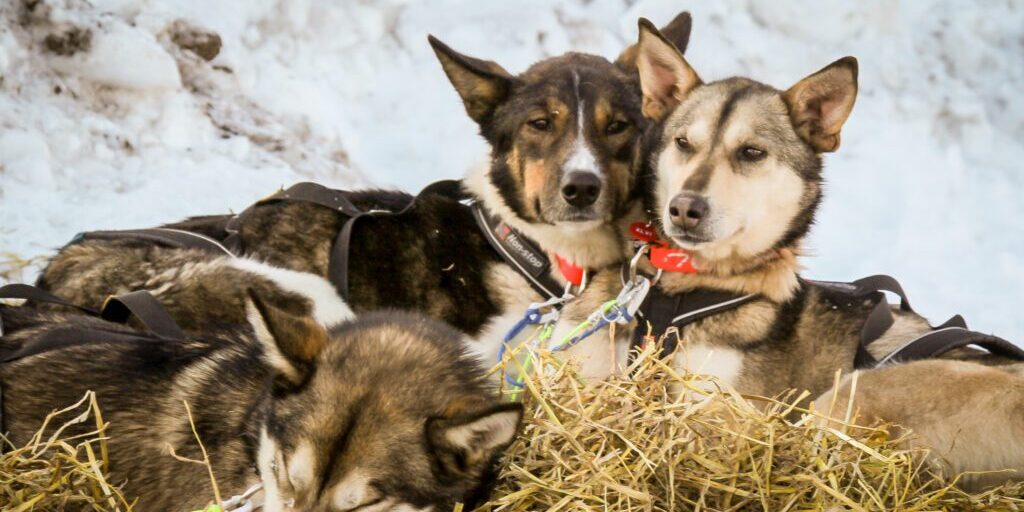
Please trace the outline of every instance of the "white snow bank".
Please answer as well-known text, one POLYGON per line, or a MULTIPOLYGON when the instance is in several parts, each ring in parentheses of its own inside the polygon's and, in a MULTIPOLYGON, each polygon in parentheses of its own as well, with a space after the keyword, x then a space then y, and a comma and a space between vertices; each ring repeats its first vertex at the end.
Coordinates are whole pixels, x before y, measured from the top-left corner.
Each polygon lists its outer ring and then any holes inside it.
POLYGON ((181 86, 181 80, 176 63, 150 33, 128 25, 115 18, 90 27, 94 30, 90 49, 67 57, 61 56, 49 56, 51 66, 63 74, 82 78, 100 85, 144 90, 149 89, 175 89, 181 86))
MULTIPOLYGON (((707 81, 742 73, 783 88, 845 54, 859 57, 861 92, 837 153, 827 158, 827 194, 806 261, 811 277, 845 280, 883 271, 902 279, 917 309, 937 321, 961 311, 975 328, 1024 341, 1024 317, 1017 310, 1024 290, 1024 239, 1021 235, 1024 147, 1024 8, 1020 2, 833 0, 679 2, 646 0, 597 0, 562 2, 322 2, 311 0, 46 0, 46 23, 23 27, 10 1, 0 8, 0 249, 26 256, 50 251, 80 230, 143 226, 196 214, 237 210, 277 186, 311 178, 336 187, 370 182, 415 190, 433 180, 458 176, 486 157, 487 151, 424 40, 430 32, 464 53, 495 60, 515 73, 540 58, 576 49, 612 57, 635 39, 638 15, 663 23, 686 7, 694 13, 694 31, 687 57, 707 81), (119 26, 149 41, 103 76, 157 76, 168 87, 128 90, 139 82, 96 79, 89 70, 60 74, 41 48, 46 26, 119 26), (167 29, 177 19, 219 34, 224 46, 210 64, 168 42, 167 29), (159 53, 175 60, 182 86, 173 83, 159 53)), ((102 52, 105 32, 101 30, 93 51, 102 52)))

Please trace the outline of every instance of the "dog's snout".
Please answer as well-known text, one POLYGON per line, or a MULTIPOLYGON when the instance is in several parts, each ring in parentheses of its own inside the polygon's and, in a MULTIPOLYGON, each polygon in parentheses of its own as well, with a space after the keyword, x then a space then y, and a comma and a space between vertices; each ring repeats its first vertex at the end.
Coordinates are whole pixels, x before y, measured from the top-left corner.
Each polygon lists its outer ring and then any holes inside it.
POLYGON ((592 205, 597 201, 601 191, 601 180, 595 173, 575 171, 569 173, 563 182, 561 193, 566 202, 575 207, 582 208, 592 205))
POLYGON ((672 223, 677 226, 689 230, 697 228, 709 212, 709 205, 703 197, 691 194, 679 194, 670 201, 669 208, 669 212, 672 223))

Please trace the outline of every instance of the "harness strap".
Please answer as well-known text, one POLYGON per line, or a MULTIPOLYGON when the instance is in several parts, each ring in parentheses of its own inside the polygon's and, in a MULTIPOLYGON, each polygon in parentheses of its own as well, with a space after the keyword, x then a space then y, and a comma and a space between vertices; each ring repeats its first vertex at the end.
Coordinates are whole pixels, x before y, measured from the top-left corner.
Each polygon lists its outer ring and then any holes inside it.
POLYGON ((105 230, 80 233, 72 240, 72 244, 85 240, 95 239, 106 240, 113 240, 129 238, 146 241, 173 248, 196 249, 233 256, 232 252, 224 245, 209 237, 198 233, 170 228, 151 228, 147 229, 117 230, 105 230))
POLYGON ((142 290, 109 297, 104 304, 102 311, 102 318, 119 323, 125 323, 134 315, 147 329, 160 338, 172 340, 181 340, 186 338, 185 334, 172 317, 154 296, 147 291, 142 290))
POLYGON ((96 316, 112 322, 124 323, 134 315, 147 329, 158 337, 164 339, 180 340, 185 338, 185 334, 157 299, 147 291, 142 290, 109 297, 100 311, 78 305, 40 288, 26 284, 14 283, 0 287, 0 299, 20 299, 60 305, 78 310, 92 316, 96 316))
POLYGON ((900 310, 909 313, 914 313, 903 287, 893 278, 886 275, 875 275, 849 283, 842 283, 823 281, 806 281, 856 299, 868 299, 876 303, 866 318, 860 334, 860 341, 854 361, 855 368, 871 368, 898 362, 906 362, 938 357, 952 350, 968 346, 978 346, 993 354, 1024 361, 1024 350, 1010 342, 998 337, 969 330, 965 321, 960 315, 956 315, 943 324, 912 340, 877 361, 868 350, 870 344, 882 337, 895 321, 891 308, 883 292, 895 293, 900 299, 900 310))
POLYGON ((364 210, 356 206, 352 200, 350 191, 332 189, 313 182, 302 182, 280 191, 255 203, 239 214, 230 219, 224 228, 227 233, 224 244, 237 253, 242 253, 244 249, 239 233, 241 225, 252 210, 260 206, 278 202, 293 201, 309 203, 330 209, 348 217, 336 236, 331 248, 327 277, 342 298, 348 301, 350 280, 348 274, 350 258, 351 237, 357 220, 366 216, 385 215, 400 215, 414 207, 421 198, 431 195, 439 195, 462 201, 468 197, 461 189, 461 182, 457 180, 442 180, 428 185, 404 207, 397 211, 385 210, 364 210))
POLYGON ((869 300, 875 304, 867 316, 861 329, 854 364, 856 368, 874 367, 878 363, 866 348, 886 333, 895 321, 889 304, 883 292, 890 292, 900 297, 900 310, 910 313, 914 312, 911 306, 907 295, 898 281, 893 277, 886 275, 873 275, 849 283, 829 281, 821 281, 801 279, 805 283, 827 289, 837 294, 857 300, 869 300))
POLYGON ((550 274, 551 263, 548 257, 530 240, 496 217, 486 212, 481 204, 475 201, 471 205, 472 212, 478 226, 490 244, 500 256, 523 276, 534 290, 547 299, 552 299, 562 296, 564 289, 550 274))
POLYGON ((230 219, 225 226, 226 235, 224 243, 238 253, 242 250, 239 232, 243 219, 256 207, 272 203, 284 201, 294 201, 310 203, 334 210, 351 217, 364 213, 361 209, 355 206, 348 196, 348 191, 332 189, 313 182, 300 182, 258 201, 230 219))
POLYGON ((960 326, 947 326, 937 328, 909 342, 881 359, 876 366, 913 361, 930 358, 938 357, 952 350, 973 345, 983 348, 992 354, 1019 360, 1024 360, 1024 350, 1010 342, 998 337, 972 331, 960 326))
POLYGON ((45 290, 31 285, 19 283, 12 283, 0 287, 0 299, 17 299, 56 304, 76 309, 94 316, 101 316, 100 312, 75 304, 45 290))
POLYGON ((906 294, 902 287, 896 279, 887 275, 872 275, 849 283, 829 281, 822 281, 801 279, 806 282, 836 291, 842 294, 857 297, 867 296, 874 292, 885 291, 896 294, 901 300, 900 306, 903 311, 913 312, 906 294))
POLYGON ((166 339, 147 336, 141 334, 99 329, 84 329, 69 327, 61 327, 47 331, 27 344, 14 348, 0 347, 0 364, 10 363, 25 358, 73 346, 106 342, 117 342, 121 343, 130 342, 166 342, 166 339))
POLYGON ((394 216, 401 215, 411 210, 426 197, 434 195, 446 197, 455 200, 463 200, 469 197, 462 190, 461 182, 457 180, 442 180, 430 184, 424 188, 404 207, 398 211, 378 210, 359 211, 347 220, 336 237, 331 249, 331 256, 328 268, 328 278, 343 299, 349 301, 350 281, 348 273, 350 261, 351 239, 356 222, 364 217, 375 216, 394 216))
MULTIPOLYGON (((336 210, 349 217, 335 238, 331 250, 331 257, 327 276, 343 299, 349 300, 350 282, 348 272, 350 260, 351 241, 356 222, 367 216, 390 215, 401 215, 412 209, 422 198, 432 195, 438 195, 459 201, 471 199, 462 189, 461 181, 456 180, 442 180, 428 185, 404 207, 398 211, 384 210, 363 210, 355 206, 347 192, 332 189, 310 182, 300 183, 258 202, 231 220, 226 228, 229 234, 224 243, 238 251, 242 250, 238 232, 242 220, 251 209, 264 204, 281 201, 304 201, 336 210)), ((475 220, 490 244, 504 260, 524 276, 532 288, 547 299, 562 297, 563 287, 550 275, 551 263, 548 257, 531 241, 497 218, 485 212, 479 202, 474 201, 470 206, 475 220)))
MULTIPOLYGON (((757 299, 757 294, 740 294, 721 290, 697 289, 689 292, 670 295, 653 286, 635 315, 641 322, 634 331, 631 343, 631 354, 635 354, 635 349, 642 345, 648 332, 647 323, 654 336, 662 336, 670 327, 682 328, 705 318, 738 308, 757 299)), ((661 355, 666 356, 676 349, 678 340, 665 338, 661 355)), ((627 279, 628 265, 623 265, 623 279, 627 279)))

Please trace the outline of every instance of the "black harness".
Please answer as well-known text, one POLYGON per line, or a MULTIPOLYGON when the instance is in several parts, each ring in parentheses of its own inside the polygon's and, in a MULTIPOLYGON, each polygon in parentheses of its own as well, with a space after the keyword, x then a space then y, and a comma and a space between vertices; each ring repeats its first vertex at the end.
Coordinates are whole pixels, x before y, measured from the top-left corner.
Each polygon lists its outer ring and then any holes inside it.
MULTIPOLYGON (((958 315, 898 348, 880 359, 875 359, 868 350, 870 344, 882 337, 895 321, 884 292, 893 293, 900 298, 900 310, 910 313, 914 313, 906 294, 898 281, 888 275, 875 275, 848 283, 840 282, 801 280, 802 286, 817 286, 824 289, 837 301, 869 301, 874 304, 862 327, 854 367, 858 369, 872 368, 884 365, 939 357, 952 350, 969 346, 978 346, 992 354, 1024 361, 1024 350, 1005 339, 969 330, 963 318, 958 315)), ((679 294, 667 294, 653 286, 637 313, 640 323, 632 338, 633 349, 648 340, 655 339, 673 327, 680 329, 701 319, 735 309, 761 298, 756 294, 743 295, 721 290, 699 289, 679 294)), ((667 355, 676 349, 677 339, 665 336, 663 354, 667 355)))
MULTIPOLYGON (((136 291, 108 298, 100 312, 77 305, 39 288, 23 284, 10 284, 0 287, 0 299, 19 299, 65 306, 108 321, 123 324, 134 316, 149 332, 145 334, 95 328, 58 327, 50 330, 20 346, 8 346, 0 342, 0 433, 6 432, 4 413, 4 397, 2 377, 3 366, 21 359, 73 346, 97 343, 156 343, 185 339, 185 334, 162 305, 148 291, 136 291)), ((3 319, 0 315, 0 340, 4 338, 3 319)), ((0 443, 0 453, 4 452, 0 443)))
POLYGON ((318 205, 348 216, 332 243, 327 277, 342 298, 349 300, 349 266, 353 228, 361 219, 374 216, 395 216, 407 213, 425 198, 431 196, 441 196, 464 204, 469 208, 479 228, 498 255, 526 279, 532 288, 548 300, 563 296, 565 289, 550 273, 552 265, 547 255, 531 240, 497 217, 487 212, 481 204, 463 191, 460 180, 442 180, 428 185, 399 210, 358 208, 352 199, 353 191, 332 189, 312 182, 299 183, 256 202, 245 210, 229 219, 224 228, 223 242, 189 231, 166 228, 96 231, 77 234, 71 243, 89 240, 137 239, 167 247, 205 250, 214 254, 241 255, 246 250, 239 232, 243 223, 256 207, 279 202, 303 202, 318 205))
POLYGON ((244 252, 238 230, 246 217, 254 207, 275 202, 296 201, 311 203, 340 212, 349 217, 337 234, 332 246, 329 265, 328 278, 343 298, 349 300, 349 265, 353 229, 359 220, 373 216, 397 216, 407 213, 428 196, 436 195, 467 204, 480 229, 497 253, 529 282, 531 287, 546 298, 561 297, 563 288, 550 274, 551 263, 543 251, 539 250, 535 243, 496 217, 486 212, 480 203, 463 191, 461 182, 457 180, 442 180, 428 185, 404 207, 398 210, 366 210, 356 207, 350 196, 353 192, 332 189, 310 182, 299 183, 258 202, 229 221, 226 227, 227 235, 224 244, 236 253, 244 252))

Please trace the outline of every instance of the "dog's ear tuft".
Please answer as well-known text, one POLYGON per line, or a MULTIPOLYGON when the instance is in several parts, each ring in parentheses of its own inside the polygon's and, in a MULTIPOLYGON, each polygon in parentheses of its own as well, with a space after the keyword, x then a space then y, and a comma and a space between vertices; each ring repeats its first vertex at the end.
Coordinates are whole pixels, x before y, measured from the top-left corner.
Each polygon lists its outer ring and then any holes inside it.
POLYGON ((853 57, 844 57, 800 81, 785 92, 783 98, 787 105, 794 127, 799 135, 818 152, 834 152, 840 146, 840 132, 854 105, 858 88, 858 61, 853 57))
POLYGON ((474 414, 445 418, 435 418, 428 421, 426 425, 427 437, 435 455, 443 468, 453 474, 470 474, 487 466, 511 444, 519 430, 523 414, 523 406, 518 403, 506 403, 494 406, 474 414))
POLYGON ((485 123, 498 105, 507 98, 511 91, 515 78, 495 62, 478 59, 458 53, 436 38, 431 35, 428 40, 441 64, 444 71, 463 101, 466 110, 470 117, 478 123, 485 123))
POLYGON ((304 382, 311 372, 316 358, 327 344, 327 333, 323 326, 308 317, 294 315, 269 304, 252 291, 248 289, 246 305, 247 318, 264 350, 264 358, 275 373, 275 383, 286 386, 297 386, 304 382))
POLYGON ((676 107, 690 91, 702 83, 700 78, 688 63, 678 49, 659 32, 650 21, 640 18, 639 23, 640 34, 638 44, 637 63, 643 95, 643 114, 649 118, 656 120, 662 119, 676 107))
MULTIPOLYGON (((687 11, 682 11, 673 20, 660 29, 660 33, 679 50, 679 52, 685 54, 689 41, 692 28, 692 15, 687 11)), ((638 52, 638 44, 633 44, 622 51, 615 62, 621 66, 631 69, 636 67, 636 59, 638 52)))

